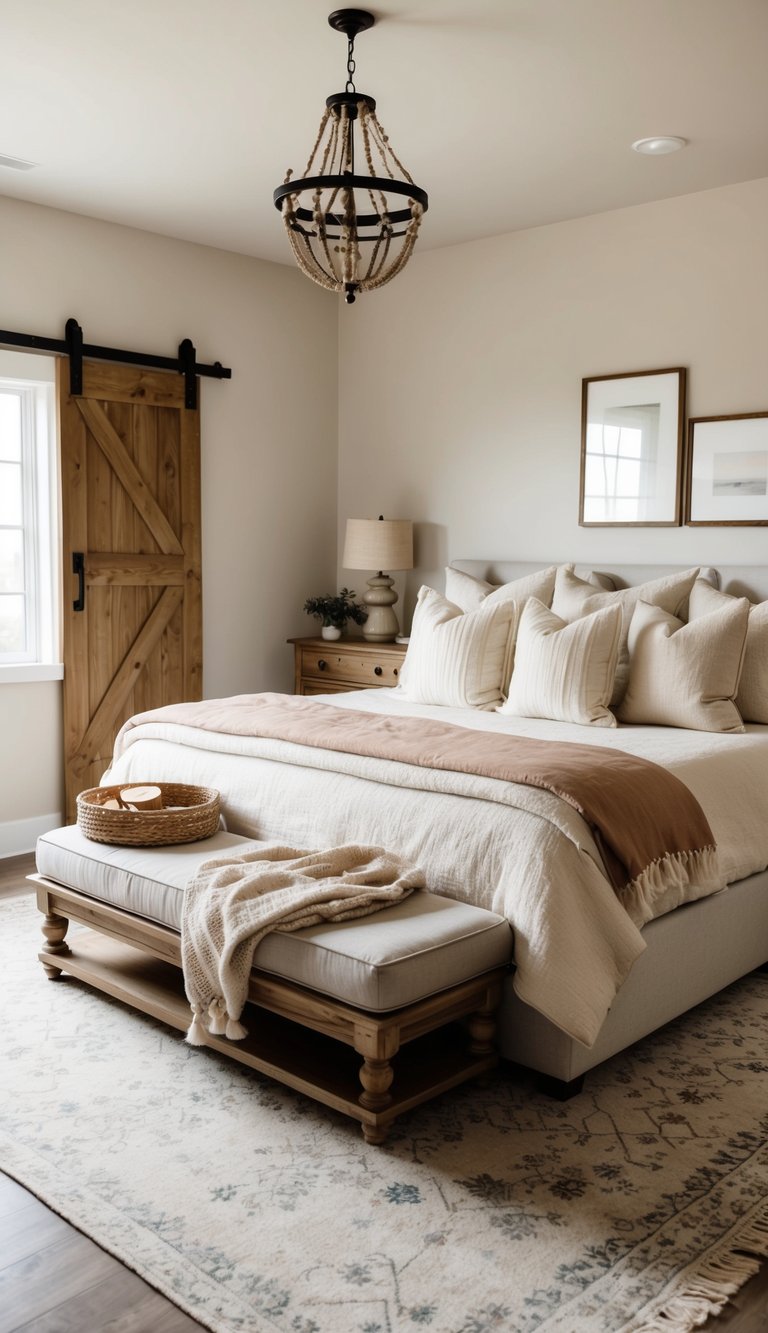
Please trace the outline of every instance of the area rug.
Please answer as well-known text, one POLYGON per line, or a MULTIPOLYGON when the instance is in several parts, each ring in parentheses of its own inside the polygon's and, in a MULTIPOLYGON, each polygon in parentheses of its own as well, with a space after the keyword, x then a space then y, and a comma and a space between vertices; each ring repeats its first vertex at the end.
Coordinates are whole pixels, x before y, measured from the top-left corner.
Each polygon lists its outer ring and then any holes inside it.
POLYGON ((364 1145, 358 1125, 213 1053, 187 1046, 176 1033, 69 978, 50 983, 37 962, 38 917, 30 899, 0 903, 0 951, 4 998, 0 1042, 0 1166, 215 1333, 390 1333, 427 1327, 433 1333, 680 1333, 703 1321, 757 1269, 768 1248, 768 975, 752 975, 590 1076, 584 1094, 563 1105, 539 1095, 527 1076, 501 1071, 479 1085, 467 1085, 402 1118, 383 1149, 364 1145))

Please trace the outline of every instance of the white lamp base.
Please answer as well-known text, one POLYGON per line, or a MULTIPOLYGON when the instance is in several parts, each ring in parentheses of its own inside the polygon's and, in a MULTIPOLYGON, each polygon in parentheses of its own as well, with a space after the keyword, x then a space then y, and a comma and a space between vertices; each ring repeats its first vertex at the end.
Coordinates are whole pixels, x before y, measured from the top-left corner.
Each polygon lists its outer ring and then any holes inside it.
POLYGON ((393 641, 399 632, 398 619, 392 607, 399 597, 393 588, 394 579, 380 572, 367 581, 368 591, 363 596, 362 600, 368 615, 362 631, 364 640, 374 642, 384 642, 393 641))

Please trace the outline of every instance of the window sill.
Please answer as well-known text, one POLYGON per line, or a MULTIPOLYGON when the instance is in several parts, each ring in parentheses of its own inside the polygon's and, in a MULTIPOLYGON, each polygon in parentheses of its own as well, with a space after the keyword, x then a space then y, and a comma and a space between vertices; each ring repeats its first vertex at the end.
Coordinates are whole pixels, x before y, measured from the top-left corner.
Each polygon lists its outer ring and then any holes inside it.
POLYGON ((18 663, 13 664, 0 664, 0 683, 12 684, 63 680, 64 671, 63 664, 18 663))

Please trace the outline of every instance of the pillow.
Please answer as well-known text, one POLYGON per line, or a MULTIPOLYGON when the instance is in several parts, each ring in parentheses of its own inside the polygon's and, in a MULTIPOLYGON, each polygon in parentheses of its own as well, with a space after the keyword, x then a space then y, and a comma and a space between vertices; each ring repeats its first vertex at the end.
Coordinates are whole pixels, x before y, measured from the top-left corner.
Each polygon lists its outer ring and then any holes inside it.
POLYGON ((570 623, 565 622, 536 599, 530 598, 523 609, 518 629, 514 668, 506 701, 499 711, 504 714, 543 718, 614 728, 617 721, 607 707, 613 686, 622 629, 621 607, 617 605, 610 606, 570 623))
POLYGON ((586 577, 586 581, 597 588, 611 591, 616 590, 617 585, 613 577, 609 574, 599 571, 591 570, 586 577))
POLYGON ((548 605, 551 605, 557 567, 553 566, 501 585, 495 585, 448 566, 445 571, 446 576, 445 597, 466 612, 474 610, 487 601, 491 604, 511 600, 522 604, 532 595, 548 605))
POLYGON ((699 571, 695 568, 682 573, 671 574, 638 586, 612 591, 595 591, 594 587, 574 574, 571 566, 558 568, 552 607, 553 612, 568 623, 610 605, 619 604, 622 614, 622 635, 615 683, 611 699, 612 705, 618 704, 625 693, 629 676, 629 661, 627 647, 627 638, 633 611, 638 600, 655 605, 674 615, 678 615, 688 596, 699 571))
POLYGON ((404 697, 410 701, 428 704, 493 708, 501 702, 503 685, 509 673, 508 657, 519 613, 516 603, 508 601, 467 613, 427 586, 420 589, 414 614, 407 653, 401 670, 399 687, 404 697))
POLYGON ((735 701, 742 666, 750 603, 742 598, 686 624, 660 608, 640 600, 635 607, 629 633, 630 673, 629 686, 617 714, 621 722, 658 724, 714 732, 741 732, 745 729, 735 701))
MULTIPOLYGON (((735 702, 744 721, 768 724, 768 601, 751 605, 749 616, 743 667, 735 702)), ((691 592, 689 604, 689 621, 693 621, 704 615, 733 603, 737 599, 729 595, 718 591, 699 579, 695 583, 691 592)))

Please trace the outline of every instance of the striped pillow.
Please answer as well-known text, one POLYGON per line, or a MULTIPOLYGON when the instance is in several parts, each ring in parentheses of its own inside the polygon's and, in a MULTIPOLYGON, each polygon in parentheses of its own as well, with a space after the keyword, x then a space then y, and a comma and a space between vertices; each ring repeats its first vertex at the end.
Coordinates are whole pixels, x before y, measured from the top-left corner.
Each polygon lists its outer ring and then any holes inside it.
POLYGON ((525 605, 518 628, 514 667, 507 700, 499 711, 504 714, 543 718, 606 727, 616 727, 616 720, 609 708, 622 633, 622 608, 617 602, 569 624, 532 597, 525 605))
POLYGON ((419 591, 406 657, 401 670, 399 689, 406 700, 419 703, 492 709, 501 702, 503 686, 509 671, 509 655, 518 618, 517 604, 510 601, 464 613, 435 590, 425 586, 419 591))

